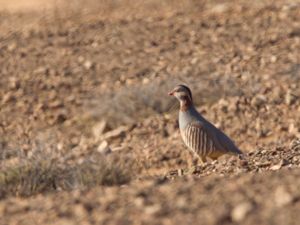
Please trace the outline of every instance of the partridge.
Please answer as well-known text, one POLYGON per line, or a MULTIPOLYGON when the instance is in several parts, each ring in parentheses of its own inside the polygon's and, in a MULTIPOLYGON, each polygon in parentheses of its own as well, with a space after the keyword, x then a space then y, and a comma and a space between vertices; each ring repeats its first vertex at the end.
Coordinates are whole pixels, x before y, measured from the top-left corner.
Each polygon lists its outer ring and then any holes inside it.
POLYGON ((184 85, 178 85, 168 94, 175 97, 180 101, 179 122, 179 126, 181 135, 183 140, 185 144, 195 155, 199 157, 202 164, 207 161, 207 157, 213 160, 215 160, 222 155, 227 154, 239 155, 243 154, 230 138, 220 130, 204 118, 195 108, 193 104, 192 94, 190 89, 184 85))

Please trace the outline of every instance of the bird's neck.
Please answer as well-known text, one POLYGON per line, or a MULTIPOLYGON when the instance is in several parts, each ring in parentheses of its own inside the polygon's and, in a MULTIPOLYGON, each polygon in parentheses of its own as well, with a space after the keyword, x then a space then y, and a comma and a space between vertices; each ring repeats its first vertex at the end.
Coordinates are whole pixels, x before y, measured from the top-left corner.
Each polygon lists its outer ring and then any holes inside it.
POLYGON ((193 107, 193 102, 189 99, 187 98, 180 101, 180 111, 185 112, 189 110, 189 109, 193 107))
POLYGON ((188 124, 198 118, 199 114, 192 103, 188 106, 187 104, 181 104, 181 106, 179 112, 179 127, 182 132, 188 124))

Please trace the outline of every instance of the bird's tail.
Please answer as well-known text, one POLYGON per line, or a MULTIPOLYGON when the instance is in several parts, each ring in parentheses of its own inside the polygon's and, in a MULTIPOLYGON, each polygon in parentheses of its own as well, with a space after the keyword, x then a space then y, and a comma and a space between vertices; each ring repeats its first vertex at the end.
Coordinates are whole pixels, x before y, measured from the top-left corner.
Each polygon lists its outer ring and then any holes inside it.
POLYGON ((233 155, 244 156, 244 154, 239 148, 235 146, 236 147, 229 152, 233 155))

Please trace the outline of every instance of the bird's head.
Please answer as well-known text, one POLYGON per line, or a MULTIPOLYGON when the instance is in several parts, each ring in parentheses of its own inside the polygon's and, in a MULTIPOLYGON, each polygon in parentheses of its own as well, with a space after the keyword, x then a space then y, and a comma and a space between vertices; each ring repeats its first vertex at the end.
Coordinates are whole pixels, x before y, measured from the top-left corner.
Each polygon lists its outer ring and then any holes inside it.
POLYGON ((181 103, 184 102, 188 103, 192 103, 192 95, 191 91, 187 86, 180 84, 181 85, 177 85, 172 91, 168 93, 171 96, 173 96, 177 98, 181 103))

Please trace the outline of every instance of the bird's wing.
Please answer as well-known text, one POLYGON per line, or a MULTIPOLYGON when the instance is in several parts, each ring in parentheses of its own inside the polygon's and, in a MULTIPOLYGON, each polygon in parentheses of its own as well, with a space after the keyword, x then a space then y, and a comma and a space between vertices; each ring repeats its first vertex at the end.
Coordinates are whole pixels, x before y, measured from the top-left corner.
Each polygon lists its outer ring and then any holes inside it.
POLYGON ((213 126, 212 129, 214 129, 214 130, 213 134, 220 147, 222 147, 223 150, 228 153, 237 154, 243 154, 242 152, 235 144, 227 135, 217 128, 213 126))
POLYGON ((185 142, 188 146, 199 154, 202 155, 206 155, 210 154, 215 151, 219 148, 215 143, 213 135, 209 131, 203 122, 199 121, 194 121, 189 123, 185 129, 185 142))
POLYGON ((190 122, 190 126, 197 130, 197 133, 202 134, 209 144, 209 147, 212 146, 212 148, 219 152, 229 153, 238 154, 242 154, 242 152, 237 148, 232 140, 225 134, 217 128, 211 124, 202 122, 200 121, 195 121, 191 123, 190 122))
POLYGON ((242 152, 228 136, 219 130, 219 131, 216 135, 219 142, 223 147, 224 145, 225 150, 234 154, 243 154, 242 152))

